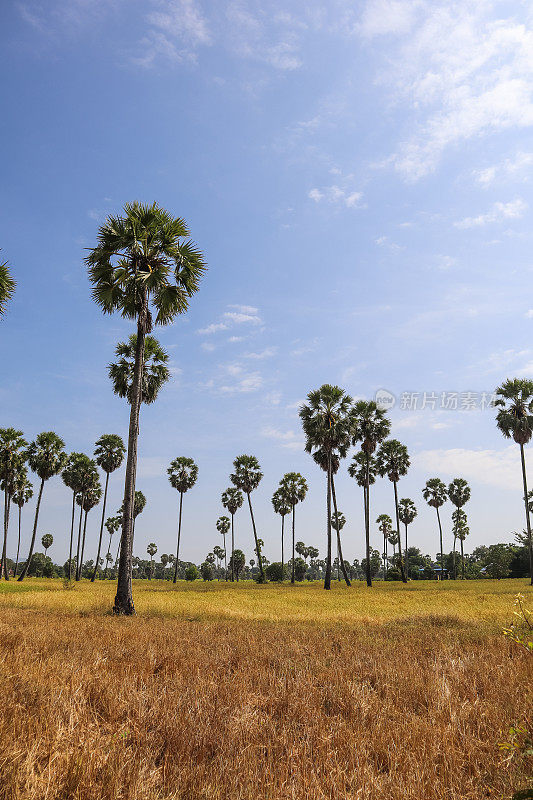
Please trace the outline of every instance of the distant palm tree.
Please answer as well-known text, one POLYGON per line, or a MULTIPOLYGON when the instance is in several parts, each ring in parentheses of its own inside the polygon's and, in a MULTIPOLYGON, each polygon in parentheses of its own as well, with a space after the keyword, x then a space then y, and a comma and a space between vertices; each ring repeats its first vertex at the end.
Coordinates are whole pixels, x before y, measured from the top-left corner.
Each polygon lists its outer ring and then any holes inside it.
POLYGON ((352 438, 353 444, 361 443, 361 450, 364 455, 366 463, 365 496, 365 505, 366 509, 365 518, 366 580, 367 586, 372 587, 370 540, 370 467, 371 459, 378 445, 388 436, 390 429, 390 422, 381 408, 373 401, 360 400, 354 405, 353 412, 355 419, 355 431, 352 438))
POLYGON ((271 500, 274 511, 281 516, 281 553, 282 575, 282 581, 284 578, 285 573, 284 566, 284 520, 286 515, 290 513, 291 509, 291 506, 284 494, 283 490, 280 485, 274 492, 271 500))
POLYGON ((150 565, 149 580, 153 579, 152 578, 153 572, 153 557, 157 552, 158 549, 156 543, 150 543, 147 548, 147 553, 150 557, 150 565))
POLYGON ((506 438, 512 438, 520 446, 523 486, 523 494, 525 506, 526 526, 528 539, 530 570, 530 581, 533 586, 533 547, 528 499, 527 479, 524 447, 531 439, 533 432, 533 381, 526 379, 508 379, 497 389, 494 405, 498 410, 496 417, 497 427, 506 438))
POLYGON ((399 517, 400 521, 405 527, 405 566, 407 575, 409 574, 408 553, 408 526, 413 522, 417 515, 417 510, 413 501, 408 498, 402 498, 399 502, 399 517))
POLYGON ((35 440, 31 442, 26 452, 30 469, 37 474, 41 481, 39 491, 36 508, 31 542, 28 557, 20 575, 18 581, 24 580, 30 566, 37 532, 39 513, 42 497, 45 482, 61 472, 66 460, 63 440, 53 432, 44 432, 37 435, 35 440))
POLYGON ((16 286, 16 281, 11 277, 9 263, 6 261, 0 264, 0 319, 5 315, 8 302, 12 299, 16 286))
POLYGON ((376 455, 376 463, 378 472, 381 477, 388 476, 389 480, 393 483, 398 542, 397 541, 400 573, 401 577, 403 583, 407 583, 407 576, 404 567, 401 544, 399 511, 397 485, 400 477, 406 475, 410 464, 410 460, 406 446, 395 439, 383 441, 376 455))
POLYGON ((388 537, 388 541, 393 547, 393 556, 395 559, 396 553, 396 547, 398 544, 400 539, 399 534, 396 530, 391 530, 388 537))
POLYGON ((292 509, 292 557, 291 584, 295 584, 295 508, 298 503, 304 500, 308 490, 308 486, 306 481, 300 473, 294 472, 290 472, 285 474, 280 483, 280 488, 285 499, 292 509))
MULTIPOLYGON (((337 535, 338 541, 340 540, 340 534, 346 523, 346 519, 343 513, 334 511, 332 515, 331 524, 332 528, 336 531, 337 535)), ((341 552, 337 546, 337 581, 340 581, 340 566, 342 559, 341 552)))
POLYGON ((26 456, 24 449, 27 445, 22 432, 11 427, 0 429, 0 485, 4 492, 4 527, 3 546, 0 571, 4 576, 9 581, 7 566, 7 542, 11 499, 16 489, 15 483, 17 476, 24 467, 26 456))
MULTIPOLYGON (((168 367, 169 356, 157 339, 152 336, 146 336, 142 378, 141 397, 141 404, 152 404, 156 399, 162 387, 170 378, 170 371, 168 367)), ((132 334, 127 343, 123 342, 118 343, 115 349, 115 353, 119 360, 108 365, 108 373, 112 383, 114 393, 122 398, 126 398, 130 406, 133 398, 133 387, 137 338, 136 334, 132 334)))
POLYGON ((83 535, 82 539, 80 556, 77 564, 76 577, 76 581, 80 580, 82 576, 84 551, 85 545, 87 521, 89 511, 96 507, 100 501, 102 496, 102 490, 99 479, 97 473, 92 484, 84 493, 77 496, 76 501, 84 513, 83 535))
POLYGON ((154 310, 156 325, 167 325, 178 315, 187 311, 190 297, 198 291, 201 278, 206 269, 203 256, 189 240, 189 231, 183 218, 175 218, 156 204, 149 205, 136 202, 126 205, 122 216, 110 216, 99 229, 97 246, 90 252, 86 259, 93 288, 93 298, 105 313, 120 312, 123 317, 137 321, 137 333, 132 390, 124 498, 121 554, 114 614, 135 614, 132 593, 133 507, 136 475, 139 416, 142 397, 143 367, 146 335, 151 334, 154 310))
POLYGON ((376 482, 377 473, 375 459, 373 456, 368 457, 363 450, 359 450, 352 458, 351 462, 348 467, 348 473, 357 483, 363 490, 364 510, 365 532, 366 534, 366 521, 369 510, 367 507, 367 482, 368 488, 376 482))
MULTIPOLYGON (((471 495, 471 490, 466 480, 461 478, 456 478, 448 485, 448 498, 457 509, 462 509, 463 507, 469 500, 471 495)), ((453 546, 453 578, 456 579, 456 544, 458 528, 454 520, 454 526, 453 531, 454 535, 453 546)))
MULTIPOLYGON (((72 504, 69 557, 68 561, 69 567, 69 572, 68 576, 69 582, 72 578, 72 557, 75 515, 75 505, 76 495, 82 491, 85 483, 89 485, 93 474, 93 466, 95 472, 95 464, 87 455, 77 452, 72 452, 67 458, 62 473, 62 479, 65 485, 72 490, 72 504)), ((81 509, 80 511, 80 527, 81 525, 81 509)))
MULTIPOLYGON (((78 488, 75 494, 75 500, 80 508, 76 554, 76 566, 75 575, 76 581, 80 579, 82 564, 81 556, 83 525, 83 518, 86 502, 86 497, 93 487, 99 486, 98 468, 95 461, 83 454, 77 454, 79 457, 73 461, 74 477, 74 481, 78 488)), ((71 557, 69 557, 69 581, 71 571, 70 567, 71 561, 71 557)))
POLYGON ((346 456, 354 430, 352 407, 352 398, 339 387, 325 384, 317 390, 311 391, 307 396, 307 403, 301 407, 299 413, 306 439, 305 450, 310 454, 323 449, 326 463, 327 485, 326 505, 327 509, 327 550, 324 589, 331 589, 332 533, 331 534, 333 457, 342 458, 346 456))
MULTIPOLYGON (((223 537, 224 548, 223 555, 225 563, 225 580, 228 581, 227 558, 226 539, 226 535, 230 528, 230 522, 229 518, 225 516, 221 516, 217 521, 216 526, 218 531, 223 537)), ((232 554, 234 550, 234 545, 233 524, 232 525, 232 554)), ((241 506, 242 504, 242 494, 241 496, 241 506)), ((230 491, 237 491, 235 490, 227 490, 230 491)), ((233 574, 232 579, 233 581, 233 574)))
MULTIPOLYGON (((231 533, 232 547, 231 552, 233 555, 234 549, 234 517, 236 513, 243 504, 243 495, 241 491, 234 487, 230 487, 222 493, 221 500, 223 507, 230 513, 231 519, 231 533)), ((230 557, 231 582, 234 582, 234 571, 233 567, 234 563, 230 557)))
POLYGON ((166 569, 167 565, 169 562, 169 558, 168 554, 165 553, 161 554, 160 559, 163 568, 162 571, 162 579, 165 580, 166 578, 166 569))
POLYGON ((125 448, 124 443, 121 437, 115 434, 104 434, 98 440, 95 445, 95 459, 97 463, 106 475, 98 547, 94 570, 91 579, 91 583, 95 580, 99 564, 106 508, 109 478, 110 474, 118 469, 121 465, 123 461, 125 453, 125 448))
POLYGON ((462 508, 457 508, 452 514, 452 519, 454 527, 454 570, 455 568, 455 538, 459 539, 461 550, 461 579, 465 580, 465 574, 464 551, 463 547, 465 538, 469 533, 469 529, 467 525, 467 516, 462 508))
POLYGON ((104 579, 108 578, 107 577, 107 570, 109 562, 113 560, 113 558, 110 554, 111 544, 112 537, 115 532, 119 530, 122 522, 121 517, 117 515, 113 517, 108 517, 105 523, 105 526, 109 534, 109 541, 108 550, 106 556, 106 565, 104 573, 104 579))
POLYGON ((181 532, 183 495, 195 485, 198 475, 198 467, 192 458, 184 457, 178 457, 172 461, 167 471, 171 485, 174 488, 178 491, 180 495, 176 561, 173 582, 176 583, 177 578, 181 532))
MULTIPOLYGON (((222 558, 225 558, 225 550, 218 545, 213 548, 213 553, 217 560, 217 580, 220 581, 220 565, 222 558)), ((227 520, 228 528, 229 530, 229 518, 224 518, 227 520)))
MULTIPOLYGON (((248 501, 255 543, 255 551, 258 559, 259 575, 258 582, 262 583, 266 582, 261 552, 261 548, 257 534, 256 526, 251 501, 251 492, 257 488, 263 476, 258 460, 255 456, 245 455, 241 455, 234 460, 233 464, 234 472, 230 475, 230 479, 235 487, 246 494, 248 501)), ((237 565, 237 560, 234 553, 232 554, 233 574, 237 565)))
POLYGON ((384 577, 386 577, 388 568, 388 546, 389 538, 392 528, 392 520, 388 514, 380 514, 376 520, 379 529, 382 533, 383 537, 383 555, 384 577))
POLYGON ((15 578, 17 575, 20 549, 21 531, 21 515, 23 506, 33 497, 33 488, 27 476, 27 472, 25 468, 21 468, 18 472, 14 482, 14 491, 12 500, 18 508, 18 531, 17 552, 14 573, 15 578))
POLYGON ((439 509, 447 500, 447 490, 445 484, 438 478, 432 478, 427 481, 422 493, 424 498, 428 504, 436 509, 438 523, 439 527, 440 543, 440 553, 441 575, 442 580, 444 577, 444 559, 443 546, 442 527, 440 518, 439 509))
POLYGON ((53 542, 53 538, 52 534, 46 534, 42 536, 41 542, 43 547, 45 551, 45 557, 47 554, 47 550, 52 546, 53 542))

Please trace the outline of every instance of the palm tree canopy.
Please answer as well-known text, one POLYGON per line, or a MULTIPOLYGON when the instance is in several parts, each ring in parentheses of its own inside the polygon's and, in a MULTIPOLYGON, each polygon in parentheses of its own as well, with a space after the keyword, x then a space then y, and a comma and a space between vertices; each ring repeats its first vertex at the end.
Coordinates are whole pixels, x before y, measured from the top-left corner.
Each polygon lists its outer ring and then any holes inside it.
POLYGON ((196 482, 198 475, 198 467, 192 458, 186 457, 178 457, 171 462, 167 472, 171 486, 181 493, 185 492, 192 488, 196 482))
POLYGON ((47 480, 60 473, 64 466, 67 458, 64 448, 65 444, 63 440, 53 432, 44 432, 39 434, 34 441, 30 443, 26 452, 28 463, 32 471, 36 473, 41 480, 47 480))
POLYGON ((399 535, 397 531, 393 530, 391 530, 388 536, 388 540, 391 545, 396 546, 399 542, 399 535))
POLYGON ((7 481, 8 487, 13 483, 16 475, 23 467, 26 455, 23 449, 27 447, 27 443, 23 437, 23 433, 11 427, 7 428, 0 428, 0 480, 7 481))
POLYGON ((223 535, 227 534, 230 528, 230 522, 229 518, 225 516, 220 516, 217 521, 216 524, 217 531, 223 535))
POLYGON ((126 451, 124 443, 121 437, 115 434, 104 434, 96 441, 94 453, 97 465, 107 474, 113 472, 121 466, 126 451))
POLYGON ((288 501, 285 495, 281 486, 274 491, 272 498, 272 505, 275 513, 279 514, 283 517, 290 513, 291 509, 291 505, 288 501))
POLYGON ((377 473, 377 467, 375 459, 373 456, 367 456, 364 451, 361 450, 354 455, 351 462, 348 467, 348 474, 357 481, 358 485, 362 487, 366 486, 366 479, 367 459, 368 461, 368 481, 369 485, 375 484, 377 473))
POLYGON ((232 515, 234 515, 242 505, 244 499, 241 491, 234 487, 230 487, 222 493, 221 500, 223 507, 232 515))
POLYGON ((346 518, 342 512, 338 511, 333 513, 331 517, 331 524, 333 528, 337 531, 341 531, 346 523, 346 518))
POLYGON ((108 532, 111 536, 121 527, 122 521, 121 517, 117 516, 112 517, 108 517, 105 523, 105 526, 108 532))
POLYGON ((496 391, 496 398, 492 404, 498 409, 496 417, 497 427, 507 439, 512 437, 518 444, 524 445, 529 442, 533 433, 533 380, 516 378, 506 380, 496 391))
POLYGON ((452 514, 452 520, 455 526, 459 526, 466 525, 467 520, 467 516, 465 512, 462 508, 458 507, 452 514))
POLYGON ((147 547, 147 553, 152 557, 156 554, 158 549, 156 544, 154 543, 150 543, 147 547))
MULTIPOLYGON (((167 365, 169 356, 154 336, 146 336, 142 375, 141 396, 141 403, 152 404, 156 399, 162 387, 170 378, 170 371, 167 365)), ((119 360, 108 365, 108 373, 113 385, 113 390, 119 397, 126 398, 131 405, 134 378, 137 335, 132 333, 127 343, 122 342, 117 344, 115 352, 119 360)))
POLYGON ((392 530, 392 520, 390 516, 386 514, 380 514, 376 520, 380 531, 384 534, 387 532, 392 530))
POLYGON ((133 515, 135 519, 140 513, 142 513, 146 505, 146 498, 142 491, 136 489, 134 496, 134 502, 133 515))
POLYGON ((41 540, 42 545, 45 550, 52 546, 53 542, 53 536, 50 534, 44 534, 41 540))
POLYGON ((378 472, 381 477, 387 475, 392 482, 396 483, 401 476, 406 476, 410 463, 407 447, 394 438, 383 442, 378 449, 376 456, 376 467, 378 472))
POLYGON ((12 485, 13 490, 12 497, 13 502, 21 509, 33 496, 33 489, 32 485, 28 479, 27 470, 22 466, 17 472, 13 480, 12 485))
POLYGON ((356 402, 353 408, 354 421, 353 444, 361 442, 361 448, 368 457, 373 454, 379 442, 383 441, 388 435, 390 431, 390 422, 386 416, 385 411, 378 406, 375 401, 369 401, 361 400, 356 402))
POLYGON ((98 478, 96 475, 96 480, 87 488, 83 494, 79 493, 76 497, 76 503, 82 507, 84 511, 88 512, 98 505, 102 496, 102 488, 98 478))
POLYGON ((7 260, 0 265, 0 319, 4 316, 6 312, 8 303, 11 299, 14 293, 16 286, 16 282, 11 275, 9 265, 7 260))
POLYGON ((280 483, 280 487, 287 501, 291 506, 295 506, 299 502, 304 500, 308 490, 308 486, 306 480, 300 473, 294 472, 290 472, 285 474, 280 483))
POLYGON ((462 478, 456 478, 448 485, 448 496, 451 502, 459 509, 467 503, 471 495, 471 490, 466 480, 462 478))
MULTIPOLYGON (((313 458, 320 468, 327 472, 328 466, 328 453, 327 448, 321 447, 313 452, 313 458)), ((332 474, 336 475, 340 466, 340 459, 338 454, 332 451, 331 456, 331 466, 332 474)))
POLYGON ((198 291, 201 279, 206 269, 203 255, 189 239, 189 231, 183 219, 174 217, 155 203, 150 205, 135 202, 124 206, 123 216, 109 216, 98 232, 98 244, 89 254, 86 260, 93 289, 92 296, 105 313, 120 312, 123 317, 133 319, 145 313, 145 299, 147 304, 144 328, 146 333, 150 332, 154 313, 156 325, 166 325, 177 315, 187 311, 189 298, 198 291))
POLYGON ((414 520, 417 515, 417 511, 416 507, 414 503, 411 499, 407 498, 402 498, 399 502, 398 506, 399 510, 399 518, 403 525, 410 525, 414 520))
POLYGON ((447 501, 447 489, 444 483, 438 478, 433 478, 428 480, 422 492, 424 498, 429 505, 437 509, 441 507, 447 501))
POLYGON ((241 455, 233 461, 234 473, 230 474, 230 479, 236 488, 248 494, 257 488, 263 476, 258 460, 255 456, 245 455, 241 455))
POLYGON ((315 450, 324 449, 328 455, 335 452, 341 457, 346 457, 353 431, 352 398, 339 387, 334 385, 324 384, 318 389, 310 392, 307 396, 307 403, 300 408, 299 414, 306 439, 305 450, 312 455, 315 450))

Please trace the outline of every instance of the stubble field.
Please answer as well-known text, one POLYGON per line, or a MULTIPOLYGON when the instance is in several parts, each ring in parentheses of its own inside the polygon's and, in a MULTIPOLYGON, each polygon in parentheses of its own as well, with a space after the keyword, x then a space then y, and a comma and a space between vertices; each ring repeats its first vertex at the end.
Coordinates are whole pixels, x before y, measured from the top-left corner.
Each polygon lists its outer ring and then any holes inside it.
POLYGON ((485 797, 509 798, 515 789, 526 787, 532 764, 519 756, 510 760, 498 744, 509 739, 509 726, 531 726, 533 659, 502 635, 501 628, 512 620, 513 596, 522 591, 532 607, 533 595, 526 581, 416 582, 406 587, 378 584, 371 590, 360 584, 349 590, 337 585, 327 594, 319 585, 273 586, 137 582, 134 588, 138 617, 118 620, 108 614, 115 590, 113 582, 83 583, 73 590, 64 589, 60 581, 31 579, 22 584, 3 583, 0 588, 0 686, 4 703, 0 717, 0 799, 107 800, 252 800, 356 798, 363 800, 478 800, 485 797))

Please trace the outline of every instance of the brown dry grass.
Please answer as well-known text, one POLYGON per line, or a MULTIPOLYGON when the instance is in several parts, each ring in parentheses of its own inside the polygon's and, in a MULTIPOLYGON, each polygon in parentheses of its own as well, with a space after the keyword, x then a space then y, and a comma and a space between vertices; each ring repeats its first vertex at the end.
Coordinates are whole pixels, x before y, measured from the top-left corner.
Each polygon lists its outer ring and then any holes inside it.
POLYGON ((531 705, 532 661, 493 627, 438 610, 375 622, 360 620, 316 624, 226 619, 200 619, 155 615, 119 620, 93 612, 76 613, 16 605, 17 592, 0 610, 0 689, 3 700, 0 718, 0 798, 23 800, 161 800, 169 798, 193 800, 253 800, 355 798, 362 800, 479 800, 484 797, 510 797, 511 789, 525 783, 528 765, 518 760, 507 765, 497 744, 506 738, 509 725, 525 721, 531 705))

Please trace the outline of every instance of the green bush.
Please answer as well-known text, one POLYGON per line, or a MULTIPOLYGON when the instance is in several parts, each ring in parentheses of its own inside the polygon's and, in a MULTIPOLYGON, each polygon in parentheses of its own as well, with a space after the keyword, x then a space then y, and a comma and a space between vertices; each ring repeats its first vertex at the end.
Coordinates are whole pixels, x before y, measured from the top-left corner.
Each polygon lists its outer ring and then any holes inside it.
POLYGON ((281 582, 285 579, 286 575, 286 567, 279 562, 273 562, 268 565, 265 570, 266 576, 269 581, 277 582, 281 582))
POLYGON ((185 581, 193 581, 197 580, 200 576, 196 565, 190 565, 185 572, 185 581))

